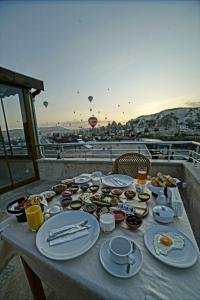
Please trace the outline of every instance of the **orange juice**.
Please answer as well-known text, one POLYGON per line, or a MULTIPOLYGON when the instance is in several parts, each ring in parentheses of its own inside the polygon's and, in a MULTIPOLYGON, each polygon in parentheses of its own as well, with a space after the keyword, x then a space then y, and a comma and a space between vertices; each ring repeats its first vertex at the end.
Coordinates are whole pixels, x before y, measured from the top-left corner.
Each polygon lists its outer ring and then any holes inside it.
POLYGON ((39 205, 35 205, 28 207, 25 211, 27 219, 28 224, 31 231, 37 231, 42 224, 43 224, 44 220, 43 214, 42 213, 41 206, 39 205))
POLYGON ((140 168, 142 169, 138 169, 138 171, 137 180, 138 184, 146 184, 147 176, 147 170, 144 168, 140 168))

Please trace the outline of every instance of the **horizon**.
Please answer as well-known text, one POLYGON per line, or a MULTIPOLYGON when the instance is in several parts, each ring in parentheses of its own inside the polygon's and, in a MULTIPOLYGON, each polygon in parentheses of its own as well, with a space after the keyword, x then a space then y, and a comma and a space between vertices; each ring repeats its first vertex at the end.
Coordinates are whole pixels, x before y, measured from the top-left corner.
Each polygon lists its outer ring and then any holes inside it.
MULTIPOLYGON (((61 123, 74 123, 84 124, 93 113, 98 119, 101 126, 114 120, 123 124, 130 120, 141 116, 155 114, 168 109, 195 107, 200 106, 200 89, 199 82, 200 56, 200 16, 199 11, 200 5, 198 1, 155 1, 150 1, 65 1, 47 1, 43 2, 29 1, 0 2, 0 41, 2 38, 0 60, 3 67, 44 81, 45 91, 36 97, 35 105, 38 126, 42 126, 61 123), (45 100, 49 103, 47 109, 42 105, 45 100), (92 104, 88 100, 88 96, 93 96, 92 104), (37 23, 33 18, 37 14, 37 23)), ((15 109, 10 108, 10 113, 16 122, 15 109)))

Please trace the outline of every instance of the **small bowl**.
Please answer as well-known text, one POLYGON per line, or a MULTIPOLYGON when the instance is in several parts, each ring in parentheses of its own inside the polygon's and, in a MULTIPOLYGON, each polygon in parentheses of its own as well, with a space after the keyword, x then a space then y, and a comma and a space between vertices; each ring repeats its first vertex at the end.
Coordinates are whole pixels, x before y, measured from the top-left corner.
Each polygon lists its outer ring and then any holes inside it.
POLYGON ((92 193, 96 193, 98 191, 99 187, 98 185, 91 185, 89 188, 92 193))
POLYGON ((68 179, 62 180, 61 183, 67 185, 65 186, 69 187, 75 183, 75 180, 70 178, 68 179))
POLYGON ((63 197, 60 201, 60 202, 62 206, 62 207, 66 207, 71 203, 72 199, 72 197, 70 196, 65 196, 67 197, 63 197))
POLYGON ((53 216, 58 214, 63 211, 63 208, 62 207, 58 205, 55 205, 51 207, 49 212, 50 216, 53 216))
POLYGON ((138 198, 143 202, 147 202, 150 198, 150 194, 145 192, 142 192, 138 194, 138 198))
POLYGON ((97 208, 98 207, 94 204, 85 204, 83 207, 83 211, 87 212, 92 214, 97 208))
POLYGON ((125 197, 130 200, 134 198, 136 196, 136 192, 133 190, 128 190, 124 192, 125 197))
POLYGON ((92 195, 90 198, 91 201, 101 201, 101 195, 97 194, 96 195, 92 195))
POLYGON ((71 201, 70 206, 73 210, 79 210, 82 206, 82 201, 78 200, 73 200, 75 201, 71 201))
POLYGON ((64 197, 67 196, 71 196, 72 194, 72 192, 68 190, 66 190, 62 192, 62 196, 64 197))
POLYGON ((63 184, 58 184, 54 186, 53 185, 52 189, 56 194, 60 194, 67 189, 67 185, 63 184))
POLYGON ((126 218, 126 223, 129 228, 133 230, 135 230, 139 228, 142 224, 142 219, 137 217, 137 216, 132 215, 128 215, 126 218))
POLYGON ((88 190, 89 186, 89 184, 83 184, 85 185, 81 185, 80 187, 83 192, 86 192, 88 190))
POLYGON ((77 193, 79 189, 79 186, 77 185, 72 185, 69 189, 69 191, 73 194, 77 193))
POLYGON ((102 187, 102 189, 101 190, 103 194, 109 194, 111 191, 112 190, 108 187, 102 187))
POLYGON ((111 193, 116 196, 120 196, 122 194, 122 190, 118 189, 113 189, 112 188, 111 193))
POLYGON ((118 223, 122 222, 125 218, 126 214, 123 212, 119 210, 114 210, 113 213, 115 216, 115 222, 118 223))

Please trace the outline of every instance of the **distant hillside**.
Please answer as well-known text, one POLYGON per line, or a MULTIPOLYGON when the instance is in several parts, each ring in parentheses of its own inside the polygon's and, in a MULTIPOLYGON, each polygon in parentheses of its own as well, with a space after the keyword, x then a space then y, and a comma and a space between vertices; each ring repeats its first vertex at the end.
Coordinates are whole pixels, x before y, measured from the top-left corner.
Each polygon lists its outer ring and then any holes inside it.
POLYGON ((200 126, 200 107, 193 108, 184 108, 168 109, 155 114, 148 115, 139 117, 131 120, 126 123, 126 128, 135 131, 136 133, 140 132, 148 135, 158 132, 162 135, 183 134, 194 135, 199 134, 200 126))

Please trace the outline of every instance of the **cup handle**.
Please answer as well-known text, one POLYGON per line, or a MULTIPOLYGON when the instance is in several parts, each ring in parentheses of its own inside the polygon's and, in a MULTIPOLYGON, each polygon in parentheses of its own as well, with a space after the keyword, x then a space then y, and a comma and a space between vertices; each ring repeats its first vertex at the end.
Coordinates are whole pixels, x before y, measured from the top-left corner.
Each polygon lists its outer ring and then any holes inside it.
POLYGON ((135 261, 135 256, 131 253, 128 258, 128 263, 132 265, 134 264, 136 260, 135 261))

